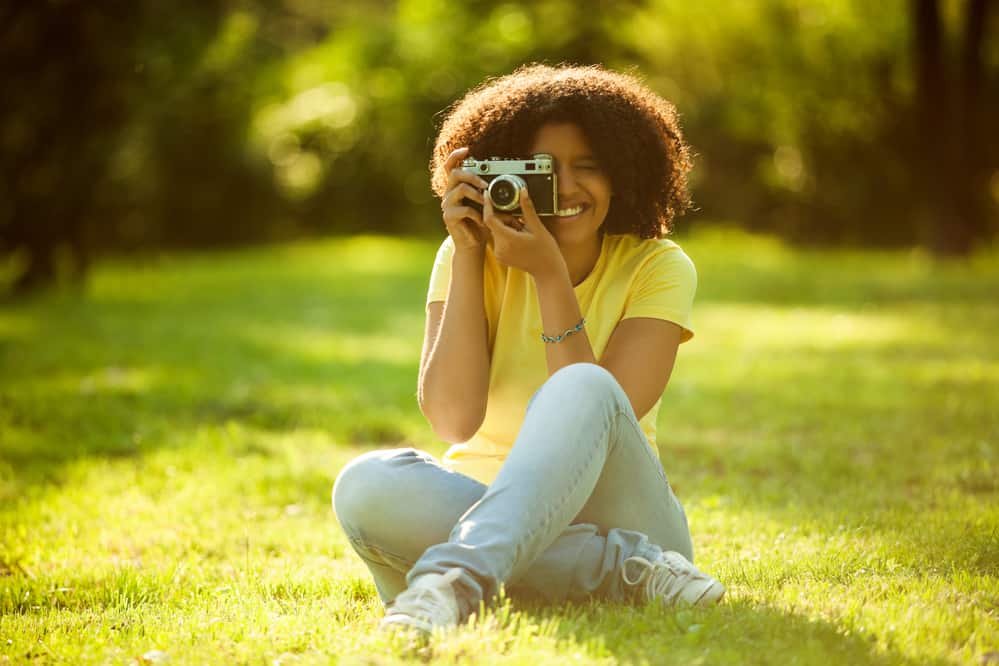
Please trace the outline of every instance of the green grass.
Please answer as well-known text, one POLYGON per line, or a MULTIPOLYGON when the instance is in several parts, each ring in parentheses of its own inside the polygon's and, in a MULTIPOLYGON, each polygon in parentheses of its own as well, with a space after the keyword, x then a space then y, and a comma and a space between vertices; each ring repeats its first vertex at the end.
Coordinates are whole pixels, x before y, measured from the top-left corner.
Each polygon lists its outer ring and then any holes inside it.
POLYGON ((330 483, 346 460, 372 447, 410 445, 442 452, 416 407, 415 387, 426 283, 435 243, 365 237, 212 255, 192 254, 100 265, 83 295, 54 293, 34 302, 0 305, 0 663, 135 663, 156 649, 176 663, 288 664, 429 662, 506 663, 997 663, 999 648, 999 252, 961 263, 936 263, 917 252, 799 252, 771 240, 729 232, 703 232, 682 241, 700 269, 696 339, 683 347, 660 414, 661 455, 690 518, 699 565, 727 584, 727 601, 713 610, 679 611, 605 604, 547 607, 514 601, 426 649, 404 645, 375 631, 381 608, 362 564, 350 549, 329 508, 330 483))

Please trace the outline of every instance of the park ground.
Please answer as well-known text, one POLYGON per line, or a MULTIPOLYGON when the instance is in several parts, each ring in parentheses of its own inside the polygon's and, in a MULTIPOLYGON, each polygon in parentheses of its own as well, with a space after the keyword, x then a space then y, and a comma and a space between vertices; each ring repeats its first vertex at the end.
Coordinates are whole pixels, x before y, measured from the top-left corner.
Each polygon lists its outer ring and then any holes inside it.
POLYGON ((712 609, 681 610, 596 603, 550 607, 512 600, 448 636, 421 647, 376 632, 381 607, 363 565, 349 547, 329 507, 329 492, 337 471, 353 456, 376 447, 413 446, 443 452, 416 406, 415 392, 427 275, 437 242, 366 236, 212 253, 178 253, 100 263, 82 291, 56 291, 32 301, 0 303, 0 663, 128 664, 520 663, 999 664, 999 251, 987 251, 961 262, 937 262, 919 250, 794 250, 770 238, 709 229, 679 239, 700 269, 694 340, 682 347, 658 420, 661 457, 690 518, 698 565, 728 586, 725 603, 712 609))

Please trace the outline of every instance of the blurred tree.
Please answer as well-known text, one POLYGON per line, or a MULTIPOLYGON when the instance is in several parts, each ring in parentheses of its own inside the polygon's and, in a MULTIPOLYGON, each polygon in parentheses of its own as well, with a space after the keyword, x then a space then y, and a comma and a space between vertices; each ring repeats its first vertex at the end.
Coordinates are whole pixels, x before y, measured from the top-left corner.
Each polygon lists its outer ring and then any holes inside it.
POLYGON ((131 27, 138 15, 134 7, 126 6, 119 14, 109 14, 83 3, 13 3, 4 12, 0 25, 0 92, 0 150, 3 154, 0 202, 0 240, 5 248, 22 250, 24 266, 14 287, 25 290, 54 279, 57 269, 57 249, 66 249, 74 274, 83 274, 87 264, 86 225, 94 207, 95 182, 106 172, 114 136, 127 112, 128 99, 122 83, 131 75, 130 64, 113 56, 133 46, 131 27), (115 49, 105 48, 105 39, 119 39, 115 49))
POLYGON ((911 36, 919 23, 919 4, 910 0, 868 3, 857 0, 762 0, 756 3, 677 3, 655 0, 626 26, 624 39, 639 45, 652 83, 681 107, 690 139, 700 151, 695 188, 701 218, 725 219, 807 243, 923 244, 939 252, 966 252, 997 234, 997 197, 991 192, 999 160, 999 125, 983 120, 999 116, 999 52, 986 36, 994 31, 995 16, 980 2, 946 2, 947 11, 930 22, 939 37, 951 31, 964 9, 964 86, 974 94, 958 93, 942 74, 951 69, 953 51, 941 46, 937 51, 911 36), (944 119, 939 106, 962 94, 963 118, 944 119), (933 93, 925 84, 927 64, 941 73, 933 93), (954 149, 955 134, 972 141, 973 149, 954 149), (957 217, 965 221, 963 230, 955 227, 957 217), (940 149, 927 149, 936 140, 940 149))
MULTIPOLYGON (((162 57, 147 69, 140 53, 162 33, 161 16, 142 3, 118 3, 112 6, 70 0, 62 2, 13 3, 0 22, 0 124, 0 185, 0 251, 18 253, 22 263, 12 288, 21 293, 54 281, 61 269, 78 280, 85 272, 92 248, 114 240, 115 216, 130 201, 130 193, 118 191, 113 174, 123 132, 142 108, 156 103, 155 67, 168 67, 171 59, 162 57)), ((198 51, 221 16, 219 4, 192 0, 173 4, 170 11, 199 20, 180 24, 196 30, 179 35, 175 49, 198 51)))
POLYGON ((698 158, 692 187, 699 209, 689 220, 726 220, 807 243, 924 244, 942 253, 963 253, 996 235, 999 194, 999 59, 993 5, 989 0, 757 0, 751 2, 644 0, 539 0, 528 2, 413 0, 326 4, 317 0, 182 0, 167 6, 146 0, 110 6, 73 0, 44 0, 0 9, 0 277, 25 290, 52 281, 60 271, 81 276, 92 252, 266 241, 304 234, 363 231, 441 234, 439 211, 429 192, 426 164, 442 111, 477 83, 529 61, 599 63, 639 74, 678 107, 698 158))
MULTIPOLYGON (((990 132, 982 107, 983 67, 983 45, 991 2, 987 0, 969 0, 965 3, 959 43, 952 50, 945 47, 945 29, 938 0, 911 0, 916 90, 915 109, 917 134, 913 143, 921 146, 918 175, 923 185, 915 191, 921 194, 928 243, 939 254, 967 254, 978 243, 990 237, 988 191, 991 164, 981 142, 990 132), (947 58, 948 52, 957 52, 958 58, 947 58)), ((992 115, 991 132, 995 131, 996 116, 992 115)))

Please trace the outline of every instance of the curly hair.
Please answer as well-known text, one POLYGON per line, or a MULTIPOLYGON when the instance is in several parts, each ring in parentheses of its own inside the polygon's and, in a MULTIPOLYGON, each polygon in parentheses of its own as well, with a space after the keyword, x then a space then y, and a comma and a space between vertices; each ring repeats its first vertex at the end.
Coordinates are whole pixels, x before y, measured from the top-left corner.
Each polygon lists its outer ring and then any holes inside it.
POLYGON ((444 164, 451 151, 467 145, 473 157, 526 155, 537 131, 547 123, 571 122, 581 128, 611 184, 614 195, 603 228, 608 234, 634 234, 641 238, 660 238, 671 232, 674 219, 691 207, 687 178, 692 165, 691 152, 682 136, 675 107, 633 76, 604 69, 595 65, 585 66, 529 64, 501 77, 487 80, 448 108, 436 141, 430 163, 432 190, 441 198, 448 184, 444 164))

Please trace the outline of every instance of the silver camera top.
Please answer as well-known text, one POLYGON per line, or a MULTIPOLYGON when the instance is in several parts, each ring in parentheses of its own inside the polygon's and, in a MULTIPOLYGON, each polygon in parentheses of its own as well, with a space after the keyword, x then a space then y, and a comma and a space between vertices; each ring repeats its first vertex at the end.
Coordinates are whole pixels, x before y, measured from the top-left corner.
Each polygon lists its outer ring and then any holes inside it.
POLYGON ((478 160, 471 158, 463 160, 462 167, 478 174, 499 175, 508 174, 525 175, 533 173, 553 173, 553 157, 548 154, 534 154, 531 159, 510 159, 494 157, 484 160, 478 160))

